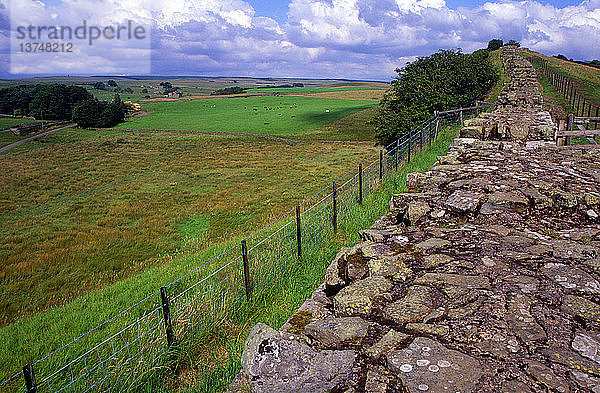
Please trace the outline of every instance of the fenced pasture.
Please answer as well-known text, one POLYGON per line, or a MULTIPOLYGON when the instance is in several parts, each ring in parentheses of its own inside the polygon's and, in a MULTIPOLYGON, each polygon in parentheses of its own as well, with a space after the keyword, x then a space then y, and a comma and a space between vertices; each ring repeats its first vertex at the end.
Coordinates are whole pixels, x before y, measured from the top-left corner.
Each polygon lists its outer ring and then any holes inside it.
MULTIPOLYGON (((126 390, 132 388, 150 372, 159 368, 168 357, 171 349, 206 331, 217 323, 223 323, 241 306, 261 297, 272 289, 278 277, 293 273, 290 269, 321 250, 340 227, 350 222, 357 207, 394 175, 418 152, 427 149, 447 122, 455 122, 481 111, 482 106, 434 116, 384 149, 377 152, 354 167, 351 163, 343 175, 330 178, 325 187, 275 219, 261 229, 233 244, 210 259, 199 261, 184 274, 172 281, 166 280, 140 297, 133 297, 116 307, 117 312, 96 326, 35 360, 29 361, 21 371, 16 372, 0 384, 0 389, 28 390, 35 389, 41 392, 126 390)), ((11 364, 19 361, 13 357, 11 364)))

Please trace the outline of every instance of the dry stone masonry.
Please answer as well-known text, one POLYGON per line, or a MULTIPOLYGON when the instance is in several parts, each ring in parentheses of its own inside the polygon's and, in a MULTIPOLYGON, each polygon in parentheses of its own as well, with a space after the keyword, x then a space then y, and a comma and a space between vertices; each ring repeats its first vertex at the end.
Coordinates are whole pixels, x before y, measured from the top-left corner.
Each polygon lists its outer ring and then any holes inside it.
POLYGON ((503 48, 502 59, 506 82, 498 97, 498 106, 495 111, 481 114, 478 118, 465 121, 465 127, 461 131, 461 136, 490 140, 490 139, 501 140, 513 139, 520 140, 549 140, 553 139, 556 128, 548 111, 542 110, 543 100, 537 87, 536 72, 531 63, 519 55, 518 48, 510 45, 503 48))
POLYGON ((460 137, 427 173, 411 173, 407 177, 408 192, 392 196, 389 213, 361 233, 361 243, 340 251, 327 270, 324 282, 279 331, 262 324, 255 325, 246 342, 242 359, 242 370, 229 389, 234 392, 456 393, 483 392, 600 392, 600 149, 588 146, 558 148, 547 142, 529 141, 539 128, 536 117, 540 100, 525 62, 518 59, 511 48, 505 55, 512 77, 508 90, 502 96, 506 111, 496 115, 511 124, 515 112, 526 113, 502 142, 460 137))

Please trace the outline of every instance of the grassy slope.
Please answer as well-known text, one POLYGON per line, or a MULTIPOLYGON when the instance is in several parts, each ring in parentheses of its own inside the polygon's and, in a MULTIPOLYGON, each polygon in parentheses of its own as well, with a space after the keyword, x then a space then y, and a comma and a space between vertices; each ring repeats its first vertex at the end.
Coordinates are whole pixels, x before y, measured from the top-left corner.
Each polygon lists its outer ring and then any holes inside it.
MULTIPOLYGON (((574 80, 578 89, 586 98, 596 106, 600 106, 600 70, 587 66, 547 56, 530 51, 530 55, 542 58, 548 60, 550 65, 555 71, 568 76, 574 80)), ((544 102, 550 111, 553 117, 561 119, 566 119, 567 115, 574 112, 574 109, 563 95, 540 71, 537 76, 540 90, 543 96, 544 102)), ((589 141, 584 137, 573 137, 571 143, 574 144, 589 144, 589 141)))
POLYGON ((499 49, 490 53, 490 61, 496 70, 499 77, 496 83, 489 93, 485 97, 483 100, 489 102, 494 102, 497 100, 498 96, 504 85, 506 76, 505 75, 503 66, 500 55, 503 50, 499 49))
POLYGON ((375 106, 377 102, 350 100, 327 99, 291 96, 266 96, 260 97, 182 101, 144 104, 143 109, 149 112, 149 116, 137 117, 119 125, 120 128, 133 128, 211 131, 243 132, 290 137, 304 138, 311 135, 310 131, 339 120, 358 111, 375 106))
POLYGON ((590 101, 596 106, 600 106, 600 70, 595 68, 543 55, 535 52, 531 52, 530 55, 546 59, 549 63, 550 67, 561 73, 566 75, 574 80, 579 91, 590 101))
POLYGON ((437 156, 444 155, 456 132, 456 128, 447 128, 429 150, 415 156, 412 161, 375 192, 367 197, 363 205, 354 208, 351 221, 342 224, 336 238, 326 245, 320 254, 308 256, 307 262, 291 267, 292 272, 284 276, 274 284, 270 294, 260 299, 256 299, 248 308, 241 310, 229 321, 200 337, 195 341, 180 349, 175 361, 165 372, 157 375, 147 383, 145 391, 171 392, 175 391, 200 393, 219 392, 224 391, 240 368, 239 361, 245 340, 250 329, 260 321, 278 329, 295 311, 323 280, 325 269, 342 247, 352 245, 359 241, 358 231, 371 226, 374 221, 387 212, 389 201, 391 195, 405 190, 406 173, 427 170, 435 161, 437 156))
POLYGON ((210 246, 257 229, 324 185, 375 150, 367 145, 341 145, 310 143, 290 145, 261 139, 162 133, 133 133, 124 131, 77 131, 61 132, 0 155, 0 164, 5 170, 0 173, 0 188, 11 191, 1 194, 0 207, 0 287, 5 294, 0 301, 2 324, 12 321, 17 317, 59 304, 97 287, 132 275, 154 265, 165 263, 171 253, 196 251, 200 244, 188 244, 187 239, 202 235, 202 245, 210 246))

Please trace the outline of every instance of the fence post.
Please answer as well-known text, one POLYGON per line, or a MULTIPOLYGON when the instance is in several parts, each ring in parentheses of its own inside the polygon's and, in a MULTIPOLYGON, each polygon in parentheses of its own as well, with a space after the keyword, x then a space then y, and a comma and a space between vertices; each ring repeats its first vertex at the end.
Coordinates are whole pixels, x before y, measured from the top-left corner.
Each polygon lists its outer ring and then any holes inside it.
POLYGON ((301 259, 302 257, 302 250, 301 229, 301 224, 300 205, 296 206, 296 216, 297 236, 297 250, 298 258, 301 259))
POLYGON ((242 240, 241 242, 243 262, 244 274, 245 289, 247 300, 250 300, 251 296, 251 283, 250 278, 248 258, 247 245, 246 240, 242 240))
POLYGON ((463 124, 463 111, 461 106, 460 108, 460 125, 462 128, 463 124))
POLYGON ((395 170, 397 171, 399 166, 400 152, 400 139, 399 137, 396 141, 396 149, 395 170))
MULTIPOLYGON (((421 125, 420 130, 420 141, 419 139, 420 144, 419 147, 419 151, 423 151, 424 132, 424 129, 421 125)), ((461 111, 461 119, 462 117, 462 109, 461 111)))
POLYGON ((382 181, 383 171, 383 149, 380 150, 379 159, 379 179, 380 183, 382 181))
POLYGON ((412 129, 409 129, 408 138, 408 161, 406 162, 410 163, 411 159, 412 145, 412 129))
POLYGON ((359 166, 359 170, 358 174, 359 180, 359 204, 362 204, 363 200, 363 188, 362 167, 362 163, 360 163, 359 166))
POLYGON ((171 320, 170 313, 170 302, 166 292, 166 287, 161 287, 160 290, 162 306, 164 320, 167 339, 167 343, 168 347, 172 346, 174 342, 174 337, 171 320))
POLYGON ((26 388, 26 393, 37 393, 37 386, 35 377, 33 369, 33 365, 29 364, 23 367, 23 375, 25 380, 26 388))
POLYGON ((577 97, 577 103, 575 109, 575 115, 579 115, 579 105, 581 100, 581 96, 579 94, 577 97))
POLYGON ((334 233, 337 233, 337 191, 336 182, 334 181, 332 185, 333 189, 332 195, 333 203, 333 214, 332 221, 334 233))
MULTIPOLYGON (((574 114, 572 113, 570 114, 569 114, 567 122, 567 129, 568 131, 572 131, 574 126, 574 114)), ((566 145, 570 145, 571 141, 571 137, 570 136, 566 136, 568 137, 565 137, 564 144, 566 145)))
MULTIPOLYGON (((596 110, 595 117, 600 117, 600 107, 596 107, 596 110)), ((598 129, 598 125, 599 123, 597 120, 595 123, 595 129, 598 129)))
MULTIPOLYGON (((562 131, 564 131, 565 127, 565 120, 561 119, 559 119, 558 124, 558 130, 557 134, 561 132, 562 131)), ((564 145, 564 136, 559 136, 557 135, 556 140, 556 146, 560 146, 564 145)))
POLYGON ((436 139, 439 133, 439 128, 440 122, 439 117, 439 113, 440 112, 436 111, 434 113, 436 121, 435 130, 435 137, 436 139))

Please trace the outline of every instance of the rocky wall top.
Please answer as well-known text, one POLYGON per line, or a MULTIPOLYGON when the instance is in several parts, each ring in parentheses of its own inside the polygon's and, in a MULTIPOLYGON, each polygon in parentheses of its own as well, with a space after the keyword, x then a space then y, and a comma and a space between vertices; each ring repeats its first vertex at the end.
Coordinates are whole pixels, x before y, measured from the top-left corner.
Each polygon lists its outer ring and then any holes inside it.
POLYGON ((325 281, 278 332, 262 324, 255 326, 246 342, 242 362, 242 370, 231 387, 234 392, 367 392, 372 393, 417 392, 600 392, 600 149, 582 147, 561 149, 530 143, 525 146, 503 142, 457 139, 451 149, 429 172, 408 174, 409 192, 393 196, 388 214, 360 234, 362 241, 352 248, 343 249, 328 268, 325 281))
POLYGON ((471 137, 488 140, 517 140, 522 142, 528 140, 553 140, 556 127, 552 120, 550 113, 542 109, 543 100, 538 88, 535 68, 519 54, 519 49, 514 46, 505 46, 501 56, 505 73, 505 84, 498 97, 498 106, 493 112, 483 113, 476 118, 465 122, 465 127, 461 132, 462 137, 471 137))

